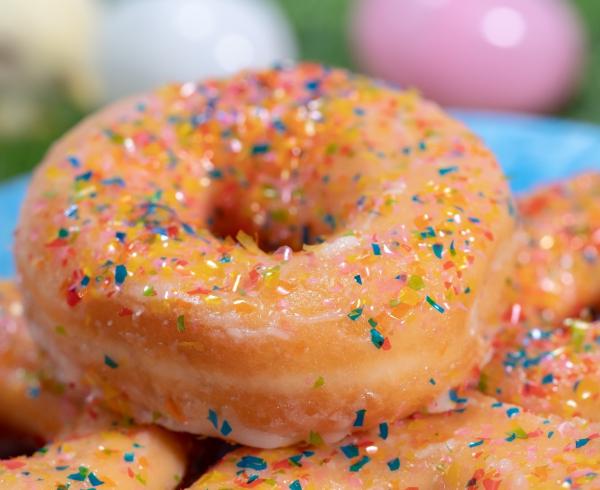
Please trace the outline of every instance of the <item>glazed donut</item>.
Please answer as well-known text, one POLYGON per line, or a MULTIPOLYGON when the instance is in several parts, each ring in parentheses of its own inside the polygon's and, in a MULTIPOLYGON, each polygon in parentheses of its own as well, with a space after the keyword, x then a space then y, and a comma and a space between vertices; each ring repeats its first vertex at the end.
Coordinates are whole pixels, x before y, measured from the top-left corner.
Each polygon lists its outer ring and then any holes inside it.
POLYGON ((500 400, 517 404, 529 410, 542 414, 552 413, 564 416, 578 416, 600 422, 600 324, 573 319, 568 319, 562 327, 551 327, 547 325, 536 323, 529 325, 510 325, 500 331, 494 341, 494 354, 489 364, 484 367, 481 376, 480 387, 483 392, 496 396, 500 400))
POLYGON ((84 399, 78 391, 61 386, 52 381, 44 357, 29 335, 22 315, 23 309, 17 289, 12 282, 0 282, 0 426, 25 435, 32 434, 45 441, 60 440, 45 447, 30 458, 21 457, 0 461, 0 489, 70 489, 95 487, 124 489, 133 488, 175 489, 184 474, 187 462, 185 440, 161 429, 149 427, 138 428, 122 427, 122 423, 112 415, 84 399))
POLYGON ((72 439, 67 442, 55 443, 45 447, 32 456, 0 461, 0 489, 15 490, 51 489, 64 490, 102 489, 175 490, 182 479, 185 469, 185 455, 182 446, 175 435, 157 427, 118 429, 94 433, 88 436, 72 439))
POLYGON ((420 97, 341 70, 307 64, 239 74, 230 79, 175 85, 116 104, 85 121, 54 146, 33 177, 17 232, 15 253, 34 335, 54 359, 63 380, 88 380, 127 408, 138 422, 147 422, 159 413, 158 423, 173 429, 223 437, 258 447, 274 447, 309 438, 339 439, 350 431, 411 413, 462 380, 484 355, 485 341, 511 261, 514 220, 510 192, 495 158, 471 132, 420 97), (67 335, 56 335, 56 325, 62 325, 67 335))
POLYGON ((469 398, 462 399, 459 409, 441 414, 415 416, 360 434, 352 435, 336 445, 315 447, 299 446, 274 450, 239 449, 229 454, 193 486, 194 490, 249 488, 260 490, 276 488, 305 489, 402 488, 421 489, 440 488, 457 489, 594 488, 600 483, 600 425, 577 418, 567 421, 555 416, 544 418, 473 392, 469 398))
MULTIPOLYGON (((23 313, 23 307, 18 291, 12 282, 0 282, 0 426, 22 434, 32 435, 47 441, 57 436, 85 412, 83 399, 77 391, 54 381, 49 374, 46 358, 33 342, 26 328, 23 313)), ((91 405, 88 413, 93 414, 91 405)))
POLYGON ((577 316, 582 308, 600 305, 600 173, 587 173, 572 179, 542 188, 535 192, 520 199, 518 205, 523 221, 523 232, 519 237, 520 244, 517 255, 517 268, 511 281, 510 302, 512 307, 508 315, 515 321, 525 318, 532 320, 536 318, 557 324, 570 315, 577 316))

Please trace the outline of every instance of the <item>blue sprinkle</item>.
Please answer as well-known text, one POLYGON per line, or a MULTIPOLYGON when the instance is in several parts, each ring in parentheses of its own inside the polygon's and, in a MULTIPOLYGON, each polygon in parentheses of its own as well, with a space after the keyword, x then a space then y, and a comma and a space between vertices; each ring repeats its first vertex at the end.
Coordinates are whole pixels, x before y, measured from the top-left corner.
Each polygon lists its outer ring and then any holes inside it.
POLYGON ((120 286, 124 283, 127 277, 127 270, 125 265, 117 265, 115 269, 115 283, 120 286))
POLYGON ((112 369, 115 369, 119 367, 118 363, 109 356, 105 354, 104 359, 104 364, 112 369))
POLYGON ((436 384, 436 382, 434 378, 430 378, 429 381, 430 384, 435 386, 436 384))
POLYGON ((353 464, 349 468, 351 472, 357 472, 361 470, 363 466, 369 462, 370 458, 369 457, 365 455, 358 461, 353 464))
POLYGON ((471 442, 468 445, 470 448, 479 446, 483 444, 484 442, 483 438, 482 440, 471 442))
POLYGON ((258 144, 253 146, 251 150, 252 155, 260 155, 265 154, 269 151, 270 147, 269 144, 264 143, 266 144, 258 144))
POLYGON ((434 253, 437 258, 440 259, 442 258, 443 250, 443 245, 441 244, 434 244, 432 247, 434 253))
POLYGON ((549 384, 553 382, 554 378, 553 374, 551 373, 549 373, 542 378, 542 384, 549 384))
POLYGON ((433 227, 429 226, 422 232, 420 232, 421 239, 422 238, 424 239, 429 238, 434 238, 436 235, 436 233, 433 227))
POLYGON ((354 427, 362 427, 364 423, 365 413, 366 415, 366 411, 365 409, 361 409, 361 410, 356 411, 356 416, 355 420, 353 424, 354 427))
POLYGON ((307 82, 306 81, 305 87, 308 89, 306 90, 314 91, 318 89, 320 85, 320 80, 312 80, 307 82))
POLYGON ((229 435, 232 431, 232 429, 230 425, 227 421, 223 421, 223 422, 220 433, 224 436, 225 436, 229 435))
POLYGON ((214 169, 208 172, 208 176, 212 179, 217 180, 221 179, 223 176, 223 174, 221 170, 219 169, 214 169))
POLYGON ((299 481, 300 480, 296 480, 289 485, 290 490, 302 490, 302 487, 299 481))
POLYGON ((71 166, 75 168, 79 168, 81 165, 81 164, 78 158, 74 156, 69 156, 67 159, 71 166))
POLYGON ((267 464, 265 460, 261 458, 254 456, 244 456, 237 462, 236 467, 244 469, 252 469, 257 471, 261 471, 267 469, 267 464))
POLYGON ((78 217, 78 206, 76 205, 71 205, 65 212, 65 216, 71 218, 77 219, 78 217))
POLYGON ((41 391, 39 387, 33 387, 29 389, 28 392, 29 397, 34 399, 38 398, 41 392, 41 391))
POLYGON ((323 218, 323 220, 333 231, 336 227, 336 223, 335 218, 334 216, 330 214, 326 214, 323 218))
POLYGON ((90 282, 90 277, 86 275, 86 276, 83 277, 80 283, 80 284, 82 287, 86 287, 90 282))
POLYGON ((188 235, 192 236, 196 236, 196 233, 194 229, 189 224, 183 223, 182 222, 182 226, 184 230, 188 235))
POLYGON ((135 456, 133 452, 128 452, 124 454, 124 461, 130 463, 134 462, 135 456))
POLYGON ((56 466, 55 469, 57 471, 63 471, 69 468, 69 465, 62 465, 60 466, 56 466))
POLYGON ((90 483, 94 486, 100 486, 104 484, 104 482, 97 477, 94 473, 90 473, 88 476, 88 479, 90 483))
POLYGON ((346 458, 351 459, 356 457, 359 455, 359 451, 357 446, 353 444, 347 444, 349 445, 341 446, 340 449, 342 451, 346 458))
POLYGON ((549 431, 547 435, 547 438, 550 439, 553 437, 554 433, 554 431, 549 431))
POLYGON ((285 132, 287 129, 286 125, 280 120, 275 120, 277 121, 274 121, 273 125, 276 130, 281 133, 285 132))
POLYGON ((208 419, 212 424, 215 429, 219 428, 218 427, 218 418, 217 414, 214 410, 210 409, 209 408, 208 415, 208 419))
POLYGON ((576 440, 575 447, 578 448, 579 448, 583 447, 589 443, 590 439, 591 438, 584 438, 576 440))
POLYGON ((87 172, 76 176, 75 180, 78 181, 89 181, 91 178, 93 174, 92 170, 87 172))
POLYGON ((253 475, 252 475, 248 478, 247 483, 250 484, 257 480, 259 477, 259 475, 255 474, 253 475))
POLYGON ((438 172, 440 176, 444 176, 451 173, 457 172, 459 168, 457 167, 459 166, 449 166, 451 167, 446 167, 438 169, 438 172))
POLYGON ((503 403, 498 401, 499 402, 495 402, 490 406, 493 408, 499 408, 503 406, 503 403))
POLYGON ((302 459, 304 455, 302 454, 298 454, 290 457, 288 459, 294 466, 299 467, 301 466, 301 459, 302 459))
POLYGON ((508 437, 504 439, 508 442, 511 442, 515 440, 516 438, 516 433, 513 433, 508 437))
POLYGON ((115 236, 118 241, 122 243, 124 243, 126 239, 126 233, 122 232, 116 232, 115 236))
POLYGON ((372 250, 374 255, 379 256, 381 255, 381 250, 380 245, 376 243, 372 243, 372 250))
POLYGON ((400 460, 399 458, 395 458, 387 462, 387 466, 389 467, 390 471, 396 471, 400 469, 400 460))
POLYGON ((467 403, 468 399, 459 397, 457 392, 454 388, 449 391, 449 396, 450 400, 456 403, 461 404, 467 403))
POLYGON ((510 407, 510 408, 506 410, 506 413, 509 419, 516 415, 520 412, 519 408, 515 407, 510 407))
POLYGON ((360 275, 361 274, 358 274, 354 276, 355 281, 360 285, 362 285, 363 284, 362 279, 360 275))
POLYGON ((469 217, 468 219, 470 222, 475 223, 475 224, 480 223, 480 219, 475 217, 469 217))
POLYGON ((379 425, 379 437, 385 440, 387 439, 389 432, 389 428, 387 423, 384 422, 379 425))
POLYGON ((126 185, 125 181, 122 178, 118 177, 114 177, 116 178, 105 179, 101 181, 102 185, 107 186, 112 186, 125 187, 126 185))
POLYGON ((423 202, 420 197, 416 194, 411 197, 412 201, 420 204, 424 204, 424 200, 423 202))
POLYGON ((383 346, 385 339, 383 335, 376 329, 372 328, 370 332, 371 336, 371 342, 379 349, 383 346))
POLYGON ((364 109, 362 108, 357 107, 352 111, 356 114, 354 115, 362 116, 366 113, 364 109))
POLYGON ((82 473, 74 473, 70 475, 66 478, 68 479, 76 481, 81 481, 81 482, 85 481, 86 475, 82 473))

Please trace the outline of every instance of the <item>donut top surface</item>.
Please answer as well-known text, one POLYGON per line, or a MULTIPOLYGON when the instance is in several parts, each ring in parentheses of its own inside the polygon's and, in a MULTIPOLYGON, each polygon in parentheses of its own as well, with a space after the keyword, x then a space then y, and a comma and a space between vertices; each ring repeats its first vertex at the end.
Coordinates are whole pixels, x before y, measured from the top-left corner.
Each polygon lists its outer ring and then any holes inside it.
POLYGON ((437 312, 441 323, 448 310, 468 309, 483 280, 476 273, 486 270, 486 255, 502 246, 496 238, 510 227, 513 210, 508 186, 494 157, 472 133, 414 93, 400 91, 368 78, 310 63, 258 72, 245 72, 230 79, 172 85, 113 106, 81 124, 54 147, 36 173, 17 237, 17 252, 29 281, 49 284, 60 306, 76 310, 92 298, 107 297, 116 317, 135 317, 145 308, 170 313, 166 332, 192 342, 194 329, 244 317, 244 331, 286 329, 290 319, 341 321, 347 328, 343 335, 356 337, 374 349, 392 349, 389 332, 423 310, 437 312))

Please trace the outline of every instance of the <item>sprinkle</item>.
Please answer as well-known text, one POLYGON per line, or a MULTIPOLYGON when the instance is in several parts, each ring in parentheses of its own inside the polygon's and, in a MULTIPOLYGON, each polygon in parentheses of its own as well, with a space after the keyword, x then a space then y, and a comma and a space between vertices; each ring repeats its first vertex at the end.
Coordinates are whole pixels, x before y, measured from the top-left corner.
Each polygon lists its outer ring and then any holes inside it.
POLYGON ((112 369, 115 369, 119 367, 118 363, 109 356, 105 354, 104 359, 104 364, 112 369))
POLYGON ((357 472, 361 470, 363 466, 367 464, 370 460, 370 458, 369 457, 365 455, 358 461, 353 464, 349 468, 351 472, 357 472))
POLYGON ((92 171, 88 171, 88 172, 76 176, 75 180, 79 182, 84 181, 89 181, 91 178, 93 174, 92 171))
POLYGON ((356 416, 355 420, 353 424, 354 427, 362 427, 364 423, 365 413, 366 415, 366 409, 361 409, 357 411, 356 412, 356 416))
POLYGON ((437 258, 440 259, 442 258, 443 250, 443 245, 441 244, 434 244, 432 247, 434 253, 437 258))
POLYGON ((576 440, 575 444, 575 448, 578 448, 576 449, 583 447, 589 443, 590 439, 591 438, 584 438, 576 440))
POLYGON ((115 236, 118 241, 122 243, 124 243, 126 238, 126 233, 122 232, 116 232, 115 236))
POLYGON ((320 85, 320 80, 311 80, 305 83, 305 87, 310 91, 314 91, 318 89, 320 85))
POLYGON ((383 346, 385 339, 383 335, 376 329, 372 328, 370 332, 371 334, 371 341, 375 347, 379 349, 383 346))
POLYGON ((484 440, 482 438, 481 440, 472 442, 471 441, 468 445, 470 448, 479 446, 483 444, 484 442, 484 440))
POLYGON ((265 460, 261 458, 254 456, 243 456, 240 461, 237 462, 236 467, 244 469, 250 469, 254 470, 259 471, 265 470, 267 468, 267 464, 265 460))
POLYGON ((506 410, 507 417, 510 418, 511 418, 516 415, 520 412, 519 408, 515 407, 511 407, 506 410))
POLYGON ((554 378, 553 374, 551 373, 549 373, 542 378, 542 384, 550 384, 553 382, 554 378))
POLYGON ((183 315, 181 315, 177 317, 177 328, 178 332, 183 333, 185 330, 185 316, 183 315))
POLYGON ((302 490, 302 487, 299 481, 300 480, 296 480, 289 485, 290 490, 302 490))
POLYGON ((128 273, 125 265, 117 265, 115 271, 115 283, 120 286, 124 283, 128 273))
POLYGON ((208 415, 208 419, 212 424, 215 429, 219 428, 218 427, 218 416, 216 412, 214 410, 210 409, 209 408, 208 415))
POLYGON ((436 233, 433 227, 429 226, 430 227, 425 228, 425 230, 419 233, 420 237, 424 239, 429 238, 435 238, 436 234, 436 233))
POLYGON ((416 290, 420 290, 424 288, 425 284, 422 277, 420 276, 415 275, 411 275, 408 280, 407 284, 411 289, 416 290))
POLYGON ((359 450, 357 446, 353 444, 347 444, 349 445, 341 446, 340 449, 342 451, 346 458, 351 459, 357 457, 359 454, 359 450))
POLYGON ((88 476, 88 479, 91 485, 96 486, 100 486, 104 484, 104 482, 97 477, 94 473, 90 473, 88 476))
POLYGON ((130 463, 134 462, 135 456, 133 452, 128 452, 124 454, 124 461, 130 463))
POLYGON ((363 309, 361 308, 354 308, 348 315, 348 316, 351 320, 356 321, 362 315, 363 309))
POLYGON ((67 229, 63 228, 61 228, 58 233, 58 237, 61 238, 66 238, 69 236, 69 232, 67 229))
POLYGON ((309 434, 309 438, 308 442, 313 445, 318 446, 320 446, 324 444, 324 442, 321 436, 318 432, 311 431, 309 434))
POLYGON ((445 309, 433 300, 430 296, 426 296, 426 301, 436 310, 440 313, 443 314, 445 311, 445 309))
POLYGON ((107 186, 112 186, 125 187, 126 185, 125 181, 122 178, 118 177, 114 177, 116 178, 105 179, 101 181, 102 185, 107 186))
POLYGON ((430 384, 435 386, 436 384, 436 382, 434 378, 430 378, 429 381, 430 384))
POLYGON ((440 176, 444 176, 451 173, 458 171, 458 166, 449 166, 451 167, 446 167, 438 169, 438 172, 440 176))
POLYGON ((360 275, 361 274, 358 274, 354 276, 354 280, 360 285, 362 285, 363 284, 362 279, 360 275))
POLYGON ((82 165, 81 164, 79 160, 76 156, 68 156, 67 159, 73 168, 78 168, 82 165))
POLYGON ((229 423, 225 420, 223 423, 220 431, 223 436, 227 436, 232 432, 232 428, 229 423))
POLYGON ((251 151, 252 155, 260 155, 264 154, 268 152, 270 148, 269 144, 264 143, 262 144, 257 144, 252 147, 251 151))
POLYGON ((387 466, 389 467, 390 471, 397 471, 400 467, 400 459, 397 457, 387 462, 387 466))
POLYGON ((468 402, 468 399, 459 397, 457 390, 453 389, 450 389, 452 390, 449 390, 449 396, 450 400, 458 404, 463 404, 468 402))
POLYGON ((156 294, 155 289, 152 287, 154 286, 146 285, 143 290, 143 296, 148 297, 155 296, 156 294))
POLYGON ((381 255, 381 250, 380 245, 376 243, 372 243, 371 246, 372 246, 372 250, 374 255, 379 256, 381 255))
POLYGON ((384 423, 379 424, 379 437, 384 440, 386 440, 388 436, 389 432, 389 428, 387 423, 383 422, 384 423))
POLYGON ((324 380, 323 376, 319 376, 315 382, 313 386, 313 388, 319 388, 323 386, 325 381, 324 380))

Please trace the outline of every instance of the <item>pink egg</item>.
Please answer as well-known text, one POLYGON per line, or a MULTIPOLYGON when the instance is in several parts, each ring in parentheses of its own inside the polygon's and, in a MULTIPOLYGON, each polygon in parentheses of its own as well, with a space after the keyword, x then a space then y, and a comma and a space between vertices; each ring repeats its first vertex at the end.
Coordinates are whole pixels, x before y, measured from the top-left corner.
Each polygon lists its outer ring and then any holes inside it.
POLYGON ((581 74, 585 42, 581 23, 571 6, 562 0, 358 0, 354 10, 351 37, 360 67, 372 75, 395 82, 405 87, 417 87, 427 96, 445 105, 515 111, 544 112, 558 108, 574 92, 581 74))

